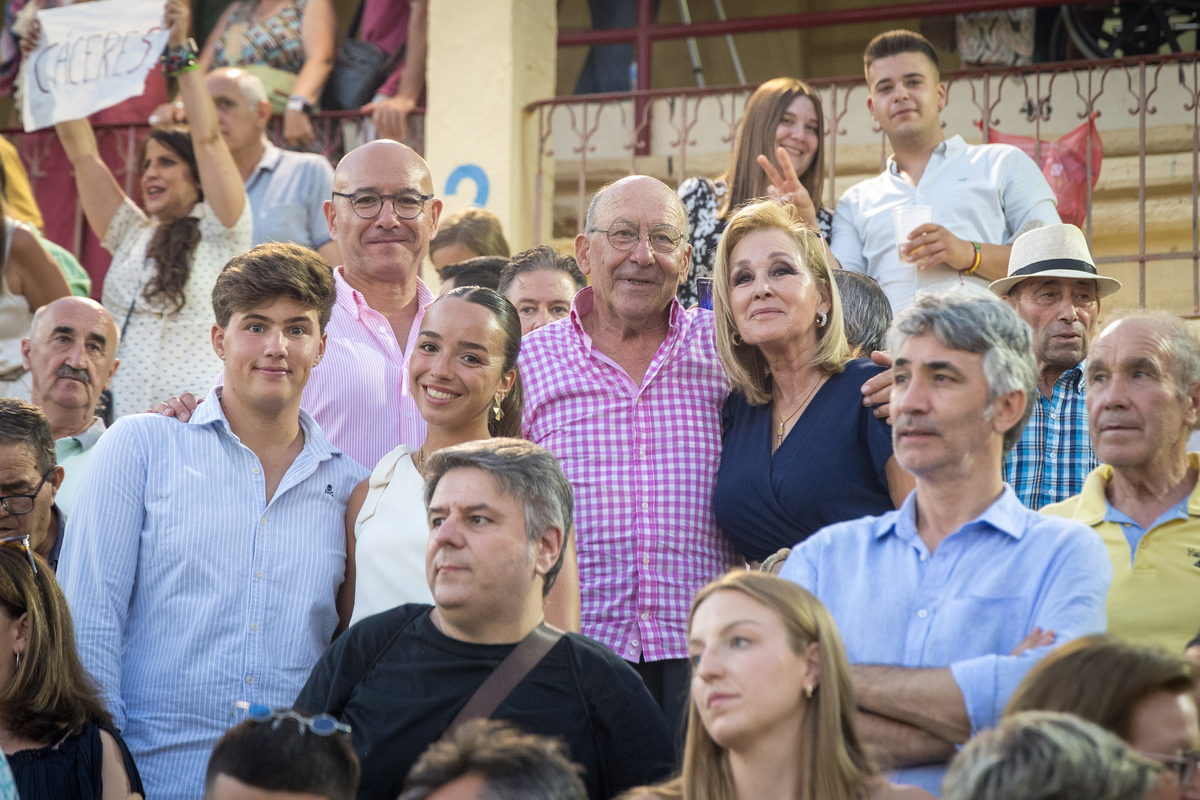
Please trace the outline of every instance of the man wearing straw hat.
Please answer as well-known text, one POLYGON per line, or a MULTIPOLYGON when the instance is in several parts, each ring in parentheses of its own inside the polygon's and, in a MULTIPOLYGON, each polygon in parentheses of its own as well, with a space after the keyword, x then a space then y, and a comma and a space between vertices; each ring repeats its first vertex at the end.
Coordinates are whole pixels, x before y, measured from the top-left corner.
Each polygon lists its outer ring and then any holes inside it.
POLYGON ((1012 306, 1033 331, 1033 348, 1039 374, 1031 418, 1019 442, 1008 454, 1004 476, 1024 505, 1035 510, 1080 493, 1087 475, 1097 464, 1089 436, 1084 359, 1096 329, 1101 299, 1121 289, 1119 280, 1098 274, 1082 231, 1073 225, 1059 224, 1037 228, 1020 235, 1012 246, 1007 277, 990 284, 990 290, 1012 306))

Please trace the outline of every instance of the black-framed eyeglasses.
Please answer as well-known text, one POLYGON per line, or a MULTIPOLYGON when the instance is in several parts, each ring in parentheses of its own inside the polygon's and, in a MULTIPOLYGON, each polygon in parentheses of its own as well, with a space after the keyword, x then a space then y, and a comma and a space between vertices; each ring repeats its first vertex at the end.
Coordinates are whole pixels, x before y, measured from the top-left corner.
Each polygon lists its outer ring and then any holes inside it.
POLYGON ((0 497, 0 504, 7 513, 14 515, 22 515, 30 513, 33 509, 38 495, 55 468, 53 467, 42 476, 41 481, 32 494, 24 495, 13 495, 0 497))
POLYGON ((414 219, 422 213, 425 205, 435 195, 423 195, 418 193, 408 192, 397 194, 381 194, 370 191, 361 191, 350 194, 333 191, 333 196, 349 198, 351 208, 360 218, 373 219, 378 215, 383 206, 383 199, 391 200, 396 215, 402 219, 414 219))
POLYGON ((336 718, 328 714, 320 714, 310 717, 305 716, 291 709, 273 709, 261 704, 253 704, 246 701, 236 701, 234 707, 245 711, 248 719, 261 723, 271 723, 275 730, 285 718, 297 721, 302 736, 309 729, 316 735, 325 737, 340 734, 348 738, 351 733, 351 726, 337 722, 336 718))
POLYGON ((1186 752, 1181 755, 1166 755, 1142 751, 1142 755, 1157 761, 1167 770, 1176 776, 1180 786, 1189 786, 1200 770, 1200 751, 1192 751, 1186 752))
POLYGON ((647 229, 646 237, 651 248, 660 253, 670 253, 676 250, 683 238, 681 231, 673 225, 665 224, 633 223, 616 223, 608 229, 590 229, 588 233, 604 233, 612 246, 617 250, 626 251, 635 248, 642 238, 641 229, 644 224, 647 229))
POLYGON ((32 554, 31 543, 31 538, 28 534, 0 538, 0 544, 10 544, 23 548, 35 575, 39 572, 32 554))

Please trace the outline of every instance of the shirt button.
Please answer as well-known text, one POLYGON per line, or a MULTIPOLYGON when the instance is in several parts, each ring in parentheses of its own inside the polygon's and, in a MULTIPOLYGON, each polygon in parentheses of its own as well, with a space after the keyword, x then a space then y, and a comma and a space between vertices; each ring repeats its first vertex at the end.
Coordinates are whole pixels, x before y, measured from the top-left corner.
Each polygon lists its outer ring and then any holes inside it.
POLYGON ((923 562, 927 560, 928 556, 924 553, 919 554, 919 560, 923 562))
POLYGON ((648 506, 648 502, 643 502, 642 505, 642 509, 644 510, 648 510, 649 504, 648 506))
POLYGON ((263 577, 263 572, 260 570, 256 572, 256 577, 261 578, 263 577))
POLYGON ((378 327, 378 331, 381 333, 385 333, 386 332, 386 328, 382 325, 378 327))
POLYGON ((253 684, 254 681, 253 676, 247 676, 246 679, 246 683, 249 684, 253 684))
POLYGON ((255 475, 259 475, 261 471, 259 467, 254 467, 252 471, 255 475))
POLYGON ((1056 413, 1052 413, 1051 412, 1050 417, 1053 421, 1058 419, 1058 415, 1056 413))
POLYGON ((924 609, 922 609, 917 612, 917 616, 920 618, 925 618, 928 616, 928 612, 924 609))
POLYGON ((643 612, 640 618, 644 621, 648 620, 649 614, 648 612, 643 612))
POLYGON ((251 626, 252 631, 253 630, 257 630, 258 629, 258 625, 257 623, 253 623, 251 626))
POLYGON ((644 565, 648 565, 650 562, 649 556, 647 555, 648 556, 644 556, 643 563, 644 565))
POLYGON ((639 641, 638 640, 634 640, 630 643, 635 647, 639 645, 639 641))
POLYGON ((260 524, 266 524, 266 520, 265 517, 260 519, 260 524))
POLYGON ((1056 457, 1056 453, 1052 451, 1048 454, 1050 459, 1055 459, 1056 457))
POLYGON ((636 651, 636 648, 632 645, 628 647, 628 649, 631 653, 636 651))

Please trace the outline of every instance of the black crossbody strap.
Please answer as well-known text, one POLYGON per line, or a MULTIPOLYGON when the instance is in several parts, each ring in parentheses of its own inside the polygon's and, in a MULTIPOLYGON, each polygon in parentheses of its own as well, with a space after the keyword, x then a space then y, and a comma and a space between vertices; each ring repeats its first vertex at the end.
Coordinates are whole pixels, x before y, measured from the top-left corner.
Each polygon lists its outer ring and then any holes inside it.
POLYGON ((461 725, 476 719, 488 718, 520 683, 540 662, 563 636, 563 632, 543 622, 521 641, 479 687, 449 725, 442 738, 448 740, 461 725))

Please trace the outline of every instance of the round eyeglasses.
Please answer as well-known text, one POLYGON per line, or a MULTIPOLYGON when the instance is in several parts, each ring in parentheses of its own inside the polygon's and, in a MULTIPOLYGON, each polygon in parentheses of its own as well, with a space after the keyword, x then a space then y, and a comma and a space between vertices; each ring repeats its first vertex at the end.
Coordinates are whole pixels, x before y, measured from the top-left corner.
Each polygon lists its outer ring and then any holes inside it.
POLYGON ((1167 755, 1149 752, 1141 751, 1143 755, 1159 762, 1164 768, 1175 776, 1180 786, 1185 787, 1190 786, 1200 772, 1200 751, 1194 751, 1186 752, 1181 755, 1167 755))
MULTIPOLYGON (((588 233, 605 233, 611 246, 618 250, 625 251, 633 249, 642 240, 641 225, 633 223, 616 223, 608 229, 590 229, 588 233)), ((684 237, 679 229, 672 225, 643 223, 647 227, 646 237, 650 247, 660 253, 670 253, 676 250, 684 237)))
POLYGON ((277 728, 284 719, 291 719, 296 721, 302 736, 307 729, 319 736, 329 736, 339 733, 349 737, 352 727, 338 722, 336 718, 328 714, 320 714, 310 717, 304 716, 291 709, 273 709, 261 704, 252 704, 246 701, 237 701, 234 708, 246 711, 247 719, 261 723, 272 723, 273 728, 277 728))
POLYGON ((383 207, 383 200, 390 200, 395 213, 399 218, 408 220, 418 217, 422 212, 425 205, 435 195, 424 195, 413 192, 406 192, 398 194, 381 194, 370 191, 361 191, 350 194, 334 191, 333 196, 347 198, 353 211, 362 219, 374 219, 383 207))

